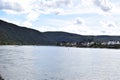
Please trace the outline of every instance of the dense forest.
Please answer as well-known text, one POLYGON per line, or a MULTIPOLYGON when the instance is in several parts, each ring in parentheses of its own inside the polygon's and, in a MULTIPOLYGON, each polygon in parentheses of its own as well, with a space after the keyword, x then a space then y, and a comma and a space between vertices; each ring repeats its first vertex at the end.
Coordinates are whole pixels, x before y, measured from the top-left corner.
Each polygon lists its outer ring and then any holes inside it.
POLYGON ((36 30, 31 29, 23 27, 20 27, 16 25, 9 23, 8 23, 4 21, 0 20, 0 44, 5 45, 55 45, 55 42, 50 39, 49 39, 42 33, 36 30))

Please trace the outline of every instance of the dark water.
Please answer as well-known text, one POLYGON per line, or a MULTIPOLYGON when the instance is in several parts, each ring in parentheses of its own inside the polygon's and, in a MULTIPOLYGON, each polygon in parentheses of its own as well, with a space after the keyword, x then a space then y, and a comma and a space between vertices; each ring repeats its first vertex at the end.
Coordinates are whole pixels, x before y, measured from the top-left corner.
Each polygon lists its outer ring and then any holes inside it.
POLYGON ((58 47, 40 46, 0 46, 0 71, 1 75, 6 79, 4 80, 120 80, 120 50, 110 49, 98 49, 80 48, 72 48, 58 47))

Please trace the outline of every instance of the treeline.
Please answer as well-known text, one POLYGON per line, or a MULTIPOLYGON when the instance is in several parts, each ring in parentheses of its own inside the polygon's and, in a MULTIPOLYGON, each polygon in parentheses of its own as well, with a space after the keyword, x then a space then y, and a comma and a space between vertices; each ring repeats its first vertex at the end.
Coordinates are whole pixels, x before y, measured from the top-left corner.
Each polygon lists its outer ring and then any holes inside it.
POLYGON ((22 45, 23 43, 10 41, 0 41, 0 45, 22 45))

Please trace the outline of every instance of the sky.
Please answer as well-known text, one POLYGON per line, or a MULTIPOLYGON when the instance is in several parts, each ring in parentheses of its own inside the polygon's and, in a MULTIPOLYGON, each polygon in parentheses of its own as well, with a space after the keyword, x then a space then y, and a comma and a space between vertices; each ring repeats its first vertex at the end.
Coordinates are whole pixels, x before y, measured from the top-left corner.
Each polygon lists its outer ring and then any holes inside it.
POLYGON ((47 31, 62 31, 66 32, 75 33, 83 35, 120 35, 120 0, 0 0, 0 19, 12 23, 16 24, 20 26, 26 27, 38 30, 42 32, 47 31))

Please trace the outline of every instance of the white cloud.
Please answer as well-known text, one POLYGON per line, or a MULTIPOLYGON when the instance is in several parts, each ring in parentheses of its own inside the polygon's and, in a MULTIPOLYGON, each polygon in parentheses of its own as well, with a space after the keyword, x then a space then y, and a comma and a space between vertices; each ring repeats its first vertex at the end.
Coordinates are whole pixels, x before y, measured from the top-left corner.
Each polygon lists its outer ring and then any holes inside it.
POLYGON ((75 24, 78 25, 83 25, 84 24, 84 20, 81 18, 79 17, 75 19, 75 24))
POLYGON ((96 5, 102 9, 103 11, 107 12, 111 10, 112 8, 112 4, 107 0, 96 0, 94 1, 95 5, 96 5))
POLYGON ((0 0, 0 9, 3 10, 8 10, 19 11, 17 12, 23 11, 22 6, 19 4, 15 2, 11 2, 6 0, 0 0))
POLYGON ((30 12, 29 14, 28 12, 27 19, 29 21, 34 21, 38 19, 36 18, 38 18, 40 14, 37 12, 30 12))
POLYGON ((118 27, 115 22, 109 21, 102 21, 100 22, 101 26, 108 28, 118 28, 118 27))
POLYGON ((33 26, 32 25, 29 21, 26 21, 22 23, 22 26, 29 27, 33 26))
POLYGON ((101 26, 101 30, 105 32, 106 33, 102 33, 100 34, 107 35, 120 35, 119 30, 120 32, 120 27, 117 26, 115 22, 109 21, 102 21, 100 22, 101 26))
POLYGON ((25 10, 24 11, 22 14, 26 14, 26 15, 34 13, 38 15, 39 15, 39 16, 36 17, 39 17, 41 15, 39 14, 48 14, 52 13, 57 14, 64 14, 62 15, 69 14, 78 14, 91 13, 95 13, 99 14, 102 12, 97 8, 99 8, 104 12, 117 11, 115 12, 119 11, 119 8, 115 8, 114 6, 113 3, 109 2, 111 1, 105 0, 18 0, 20 1, 16 0, 1 0, 0 3, 1 3, 0 7, 1 9, 14 10, 18 12, 25 10), (118 9, 116 10, 112 10, 113 8, 114 7, 114 9, 118 9))
MULTIPOLYGON (((52 19, 49 15, 48 19, 47 17, 45 17, 46 19, 46 24, 38 25, 43 27, 36 28, 43 31, 50 30, 57 30, 61 31, 74 32, 84 34, 95 34, 93 33, 99 34, 103 33, 107 34, 111 32, 111 34, 117 33, 115 31, 119 32, 118 31, 119 27, 118 27, 119 25, 112 21, 110 23, 109 19, 110 20, 114 19, 115 21, 114 15, 120 15, 120 4, 118 4, 120 1, 114 3, 114 1, 110 0, 0 0, 0 10, 2 10, 8 13, 9 14, 18 14, 23 16, 24 18, 21 23, 20 25, 22 25, 35 28, 33 26, 33 25, 35 21, 40 19, 42 13, 45 16, 45 15, 54 14, 60 17, 58 18, 60 19, 52 19), (95 22, 100 20, 102 16, 103 20, 105 19, 106 21, 101 22, 101 24, 100 26, 99 22, 95 22), (90 17, 89 22, 84 18, 86 14, 90 17), (67 18, 73 16, 72 17, 72 20, 64 19, 67 18), (64 18, 60 18, 61 16, 65 16, 64 18), (93 28, 94 27, 101 27, 99 28, 93 28), (111 15, 113 18, 110 19, 111 15), (77 18, 74 20, 75 17, 79 17, 77 18), (101 29, 99 30, 94 30, 96 29, 101 29), (105 22, 108 20, 109 22, 105 22), (91 25, 87 25, 90 24, 92 24, 91 25), (74 14, 74 19, 73 17, 74 14), (83 15, 82 17, 80 16, 83 15), (92 25, 92 27, 90 26, 92 25), (96 15, 93 15, 94 14, 96 15), (66 16, 67 14, 67 17, 66 16), (25 16, 27 17, 24 17, 25 16), (94 17, 95 16, 97 17, 94 17)), ((117 19, 116 20, 117 22, 117 19)))
POLYGON ((74 20, 67 20, 53 19, 49 19, 45 21, 50 22, 49 25, 52 25, 50 26, 45 25, 43 26, 37 27, 38 30, 43 32, 46 31, 62 31, 74 33, 86 35, 91 35, 95 33, 98 33, 98 31, 95 31, 90 28, 91 27, 86 26, 83 19, 79 17, 74 20), (78 23, 76 26, 75 22, 78 18, 81 22, 82 20, 82 23, 78 23), (53 24, 54 23, 56 24, 53 24))
MULTIPOLYGON (((21 14, 29 15, 28 16, 29 19, 32 14, 33 21, 35 18, 35 20, 42 14, 49 14, 53 13, 57 15, 60 14, 64 15, 73 14, 80 14, 89 13, 106 14, 104 13, 103 13, 104 12, 114 11, 113 9, 113 5, 110 1, 106 0, 18 0, 20 1, 16 0, 1 0, 0 4, 1 3, 0 7, 1 6, 0 8, 3 9, 4 6, 4 9, 10 10, 14 10, 18 12, 18 14, 21 10, 22 12, 21 14), (101 12, 98 8, 100 8, 102 11, 104 11, 102 12, 101 12), (34 18, 33 19, 33 14, 36 17, 34 18)), ((115 10, 117 12, 118 11, 120 11, 116 8, 118 10, 115 10)))

